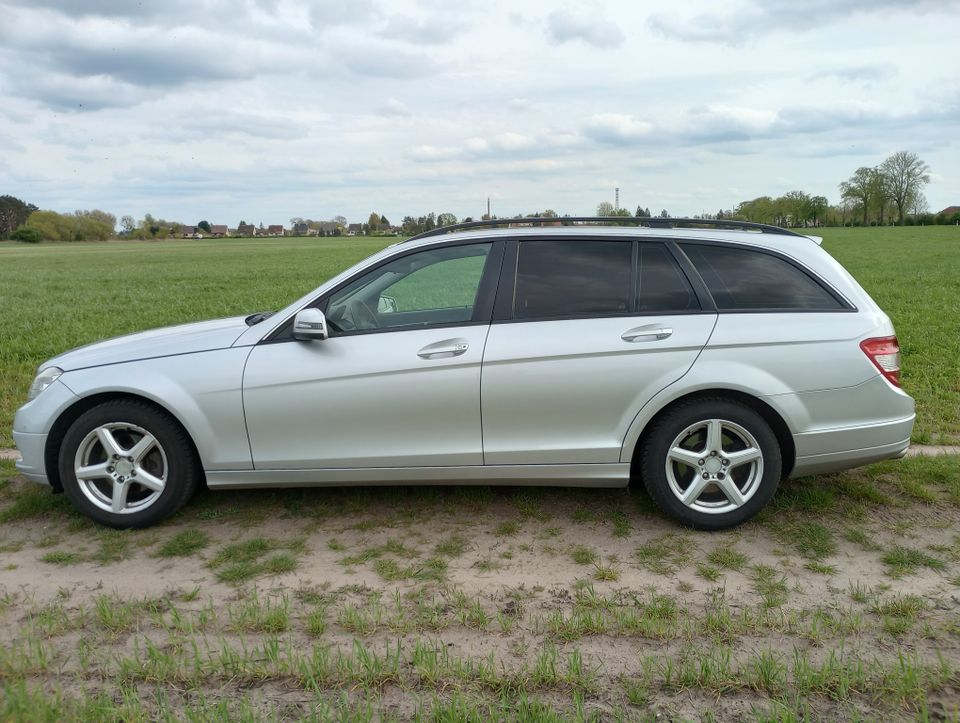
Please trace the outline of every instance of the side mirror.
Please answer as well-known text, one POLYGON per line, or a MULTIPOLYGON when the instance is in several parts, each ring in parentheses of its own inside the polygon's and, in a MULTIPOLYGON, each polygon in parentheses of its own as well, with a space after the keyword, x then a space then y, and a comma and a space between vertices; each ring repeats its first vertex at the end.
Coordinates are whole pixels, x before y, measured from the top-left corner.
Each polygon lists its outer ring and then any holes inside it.
POLYGON ((319 340, 323 340, 328 338, 327 322, 322 311, 315 308, 306 308, 298 312, 294 318, 293 331, 294 338, 304 341, 319 340))

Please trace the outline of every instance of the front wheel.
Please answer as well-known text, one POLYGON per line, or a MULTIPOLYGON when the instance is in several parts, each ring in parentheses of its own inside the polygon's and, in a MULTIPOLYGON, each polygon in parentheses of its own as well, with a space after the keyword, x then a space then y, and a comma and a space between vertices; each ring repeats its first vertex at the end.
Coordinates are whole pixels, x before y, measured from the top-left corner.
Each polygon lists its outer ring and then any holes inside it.
POLYGON ((99 523, 116 528, 136 528, 151 525, 173 514, 190 498, 198 485, 200 474, 191 443, 183 430, 171 416, 151 405, 134 400, 114 400, 100 404, 84 413, 71 425, 63 439, 59 455, 59 468, 65 494, 78 510, 99 523))
POLYGON ((774 496, 781 473, 781 453, 777 439, 767 422, 755 411, 744 404, 726 399, 717 398, 690 401, 669 409, 646 434, 640 452, 640 472, 646 489, 658 507, 683 523, 699 529, 721 529, 738 525, 754 516, 774 496))

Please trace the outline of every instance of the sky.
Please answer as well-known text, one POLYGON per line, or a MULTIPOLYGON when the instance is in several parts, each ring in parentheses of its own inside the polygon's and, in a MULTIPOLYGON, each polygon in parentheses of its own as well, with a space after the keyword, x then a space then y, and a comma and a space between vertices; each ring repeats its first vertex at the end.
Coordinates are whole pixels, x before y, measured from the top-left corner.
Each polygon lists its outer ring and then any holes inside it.
POLYGON ((521 2, 483 0, 0 0, 0 191, 58 212, 95 208, 140 219, 145 214, 185 223, 288 223, 292 217, 362 221, 374 210, 396 223, 403 215, 449 212, 461 217, 483 214, 488 196, 494 213, 503 216, 553 209, 562 214, 590 214, 620 188, 620 206, 689 215, 731 208, 743 200, 797 189, 839 201, 838 184, 862 165, 874 166, 899 149, 916 152, 932 169, 926 193, 931 211, 960 203, 960 51, 956 42, 960 0, 732 0, 521 2))

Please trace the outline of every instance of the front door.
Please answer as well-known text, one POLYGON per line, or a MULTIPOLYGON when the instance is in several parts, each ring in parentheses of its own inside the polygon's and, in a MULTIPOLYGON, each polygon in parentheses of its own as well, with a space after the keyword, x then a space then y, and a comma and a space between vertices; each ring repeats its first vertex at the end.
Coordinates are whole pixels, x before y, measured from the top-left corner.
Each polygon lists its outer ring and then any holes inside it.
POLYGON ((326 312, 331 338, 319 341, 284 340, 261 343, 252 350, 244 374, 244 406, 255 468, 259 469, 306 469, 478 465, 483 463, 480 409, 480 369, 492 304, 492 293, 499 267, 499 247, 492 243, 458 244, 414 251, 386 262, 339 287, 316 304, 326 312))

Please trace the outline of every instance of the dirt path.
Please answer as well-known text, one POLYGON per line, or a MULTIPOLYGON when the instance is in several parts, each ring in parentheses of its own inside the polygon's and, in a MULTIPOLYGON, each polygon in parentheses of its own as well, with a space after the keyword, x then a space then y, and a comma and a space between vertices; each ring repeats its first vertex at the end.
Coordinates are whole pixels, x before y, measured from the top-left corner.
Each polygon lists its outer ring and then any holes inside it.
POLYGON ((72 513, 66 500, 18 477, 6 461, 0 481, 0 646, 16 652, 5 660, 11 676, 81 700, 122 676, 144 694, 159 684, 177 707, 197 697, 240 701, 263 716, 282 709, 307 718, 320 697, 377 706, 389 717, 413 718, 412 701, 462 692, 480 705, 501 705, 494 691, 517 689, 562 711, 579 695, 587 717, 697 719, 705 709, 721 720, 750 720, 752 710, 803 713, 814 719, 908 719, 923 706, 941 720, 960 712, 960 485, 933 460, 916 457, 894 465, 787 482, 763 515, 737 529, 716 533, 684 529, 652 510, 647 496, 623 490, 514 488, 359 488, 201 493, 171 520, 146 530, 118 531, 101 528, 72 513), (812 669, 820 677, 794 712, 790 691, 809 682, 812 669), (837 665, 860 676, 842 696, 837 665), (311 665, 324 668, 314 683, 296 676, 311 665), (390 654, 406 656, 384 673, 390 654), (43 667, 47 660, 67 661, 55 669, 43 667))

